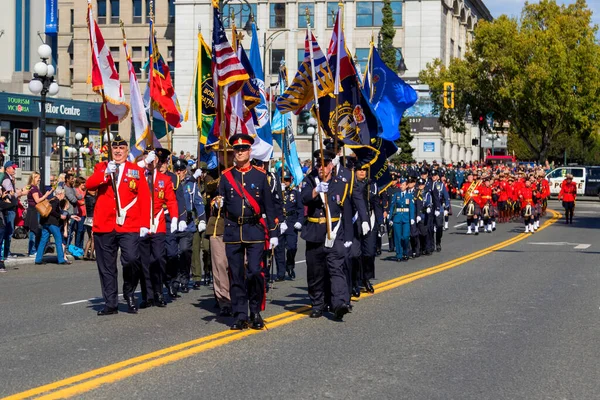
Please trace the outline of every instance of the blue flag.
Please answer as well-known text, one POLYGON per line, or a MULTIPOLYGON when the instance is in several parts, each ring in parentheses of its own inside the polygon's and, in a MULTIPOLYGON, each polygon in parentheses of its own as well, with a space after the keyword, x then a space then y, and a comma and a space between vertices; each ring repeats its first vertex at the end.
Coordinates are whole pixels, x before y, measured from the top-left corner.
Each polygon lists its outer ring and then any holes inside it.
POLYGON ((254 75, 251 80, 260 91, 260 101, 253 109, 254 113, 253 116, 258 136, 264 141, 271 145, 273 140, 271 132, 270 121, 266 99, 266 95, 264 77, 263 67, 261 62, 260 49, 258 40, 258 36, 255 22, 252 25, 252 38, 250 52, 250 62, 254 75))
MULTIPOLYGON (((299 186, 304 177, 298 156, 293 129, 291 117, 289 113, 283 114, 276 108, 273 118, 271 127, 272 129, 273 137, 283 151, 285 162, 285 168, 290 172, 293 179, 293 186, 299 186)), ((279 74, 279 81, 280 95, 283 94, 287 85, 287 70, 283 61, 279 74)))
POLYGON ((386 66, 374 47, 370 58, 365 76, 364 88, 370 93, 372 93, 371 102, 376 110, 382 125, 384 131, 379 136, 390 141, 395 141, 400 137, 399 126, 403 114, 406 110, 414 105, 417 100, 418 96, 415 90, 401 79, 396 73, 386 66))

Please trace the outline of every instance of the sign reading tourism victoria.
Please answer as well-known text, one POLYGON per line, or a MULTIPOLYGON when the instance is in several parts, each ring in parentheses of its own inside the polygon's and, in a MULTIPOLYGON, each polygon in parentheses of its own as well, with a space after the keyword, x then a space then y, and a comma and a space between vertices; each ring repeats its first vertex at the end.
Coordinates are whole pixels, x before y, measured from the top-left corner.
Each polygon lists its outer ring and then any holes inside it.
MULTIPOLYGON (((65 100, 57 98, 50 98, 46 104, 45 108, 46 118, 54 118, 83 121, 94 123, 99 123, 100 119, 100 104, 92 102, 65 100)), ((41 117, 41 103, 38 98, 32 96, 8 93, 0 93, 0 114, 4 114, 21 115, 27 117, 41 117)))

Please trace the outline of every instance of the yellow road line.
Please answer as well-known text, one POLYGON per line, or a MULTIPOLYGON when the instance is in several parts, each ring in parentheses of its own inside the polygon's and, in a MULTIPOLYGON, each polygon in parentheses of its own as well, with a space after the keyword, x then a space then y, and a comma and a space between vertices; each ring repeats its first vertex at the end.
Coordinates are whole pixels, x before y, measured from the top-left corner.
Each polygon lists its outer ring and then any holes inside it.
MULTIPOLYGON (((39 398, 44 399, 53 399, 64 398, 87 392, 107 383, 113 383, 163 365, 180 360, 205 351, 263 332, 255 330, 233 331, 228 330, 149 353, 77 375, 6 397, 2 400, 24 399, 51 392, 39 398)), ((422 270, 383 282, 376 285, 377 293, 383 292, 414 281, 463 264, 513 244, 531 236, 526 234, 520 234, 515 237, 500 243, 456 259, 422 270)), ((271 329, 288 324, 308 316, 311 306, 302 306, 294 310, 281 313, 266 319, 267 328, 271 329)), ((560 218, 561 214, 549 209, 553 215, 551 219, 547 221, 539 228, 538 232, 550 226, 560 218)), ((369 297, 374 294, 365 293, 364 297, 369 297)))

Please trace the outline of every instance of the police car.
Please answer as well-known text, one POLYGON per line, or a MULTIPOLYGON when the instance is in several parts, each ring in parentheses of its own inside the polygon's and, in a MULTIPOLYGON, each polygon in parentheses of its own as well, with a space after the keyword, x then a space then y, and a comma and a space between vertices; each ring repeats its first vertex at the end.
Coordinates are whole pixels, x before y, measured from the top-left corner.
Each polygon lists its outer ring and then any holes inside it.
POLYGON ((557 195, 560 191, 561 185, 567 174, 573 174, 573 180, 577 185, 577 195, 582 196, 600 196, 600 166, 568 166, 566 167, 559 167, 549 172, 546 176, 549 182, 551 195, 557 195))

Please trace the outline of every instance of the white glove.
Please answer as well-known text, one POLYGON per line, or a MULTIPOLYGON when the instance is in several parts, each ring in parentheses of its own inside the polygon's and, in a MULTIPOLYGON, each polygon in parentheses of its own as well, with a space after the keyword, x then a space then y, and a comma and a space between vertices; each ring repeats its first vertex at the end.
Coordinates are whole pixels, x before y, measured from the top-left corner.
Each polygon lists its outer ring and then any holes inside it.
POLYGON ((327 182, 319 182, 319 183, 316 188, 316 191, 319 193, 327 193, 328 191, 328 187, 329 183, 327 182))
POLYGON ((171 234, 175 233, 177 230, 178 219, 179 218, 176 217, 172 218, 170 228, 171 234))
POLYGON ((117 166, 115 162, 115 161, 109 161, 108 163, 105 171, 105 175, 110 175, 116 172, 117 170, 117 166))
POLYGON ((202 233, 202 232, 206 230, 206 222, 204 220, 200 220, 198 224, 198 232, 202 233))
POLYGON ((429 207, 427 207, 426 212, 427 213, 429 213, 427 214, 431 213, 431 208, 429 207))
POLYGON ((178 229, 181 233, 182 232, 186 231, 187 227, 187 225, 186 221, 179 221, 178 225, 178 229))
POLYGON ((140 237, 142 238, 146 237, 149 232, 149 229, 144 227, 141 227, 140 230, 140 237))
POLYGON ((391 218, 389 221, 389 226, 392 227, 393 225, 393 221, 391 218))
POLYGON ((345 248, 349 248, 352 244, 352 241, 346 241, 348 242, 344 242, 344 246, 345 248))
POLYGON ((287 231, 288 227, 286 223, 287 222, 282 222, 280 225, 280 233, 283 234, 287 231))
POLYGON ((415 224, 415 220, 413 219, 411 219, 410 223, 411 221, 411 225, 414 225, 415 224))
POLYGON ((273 249, 278 245, 278 238, 276 237, 272 237, 274 238, 270 238, 270 248, 273 249))
POLYGON ((145 158, 144 161, 146 164, 150 164, 156 159, 156 155, 154 151, 150 151, 145 158))
POLYGON ((337 167, 339 164, 339 156, 336 155, 334 159, 332 161, 333 166, 337 168, 337 167))
POLYGON ((200 169, 198 169, 194 172, 193 177, 195 179, 197 179, 202 176, 202 170, 200 169))
POLYGON ((301 230, 302 228, 302 224, 300 222, 296 222, 294 225, 294 228, 297 230, 301 230))
POLYGON ((370 232, 370 227, 368 222, 366 221, 365 221, 361 223, 362 231, 363 236, 368 234, 369 230, 370 232))
POLYGON ((417 223, 421 221, 421 217, 419 215, 418 217, 417 215, 416 220, 417 223))
POLYGON ((440 213, 437 209, 434 214, 435 214, 436 218, 437 217, 441 214, 440 213))
POLYGON ((444 210, 444 216, 448 216, 449 212, 448 214, 448 210, 444 210))

